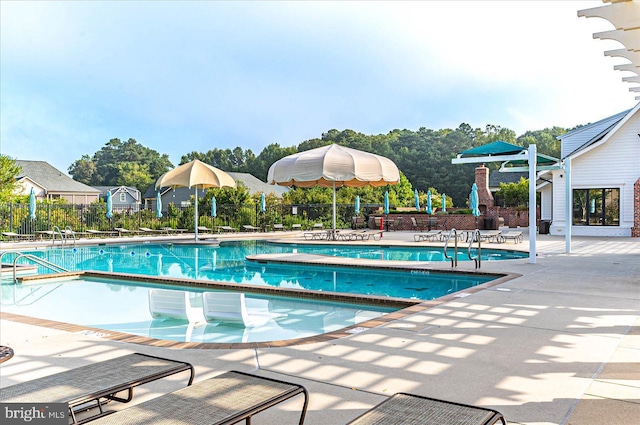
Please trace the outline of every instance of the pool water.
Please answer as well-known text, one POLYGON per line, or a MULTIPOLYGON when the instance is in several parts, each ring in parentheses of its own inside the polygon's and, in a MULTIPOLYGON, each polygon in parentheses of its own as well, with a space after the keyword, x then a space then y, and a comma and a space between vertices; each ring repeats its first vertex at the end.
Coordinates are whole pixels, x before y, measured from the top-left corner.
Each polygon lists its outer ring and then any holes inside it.
MULTIPOLYGON (((266 253, 305 253, 346 256, 353 258, 387 259, 425 261, 438 255, 429 248, 354 247, 276 244, 259 241, 222 242, 219 247, 209 246, 158 244, 141 244, 86 246, 76 248, 36 250, 31 253, 72 271, 92 270, 233 283, 368 295, 376 295, 411 299, 430 300, 493 280, 496 276, 476 274, 464 274, 426 271, 397 271, 366 268, 256 263, 244 260, 247 255, 266 253)), ((483 250, 483 255, 490 257, 495 254, 483 250)), ((6 260, 13 261, 9 253, 6 260)), ((500 255, 514 255, 511 253, 500 253, 500 255)), ((49 273, 43 268, 41 273, 49 273)))
POLYGON ((249 309, 267 309, 282 316, 261 326, 246 328, 234 324, 214 323, 203 321, 190 323, 184 320, 168 319, 153 319, 149 310, 148 292, 150 287, 161 287, 189 291, 192 306, 202 306, 202 288, 166 286, 114 279, 79 278, 48 279, 30 282, 22 285, 0 284, 2 311, 32 317, 96 328, 105 330, 105 334, 114 331, 158 339, 186 342, 217 343, 258 342, 302 338, 326 333, 378 317, 393 310, 388 308, 313 300, 300 300, 291 298, 246 294, 246 304, 249 309))

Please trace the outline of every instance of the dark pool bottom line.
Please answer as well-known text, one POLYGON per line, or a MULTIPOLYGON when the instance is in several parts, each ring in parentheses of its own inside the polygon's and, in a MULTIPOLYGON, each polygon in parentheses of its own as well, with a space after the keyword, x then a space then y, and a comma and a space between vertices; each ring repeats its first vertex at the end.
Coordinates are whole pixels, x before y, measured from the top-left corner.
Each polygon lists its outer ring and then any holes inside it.
POLYGON ((472 294, 503 283, 520 276, 516 274, 495 275, 497 278, 486 283, 465 289, 457 293, 449 294, 434 300, 422 301, 394 298, 333 293, 295 289, 266 287, 255 285, 238 285, 220 282, 210 282, 168 277, 160 278, 130 274, 86 271, 44 275, 26 276, 20 280, 25 283, 45 279, 49 280, 76 276, 112 280, 129 280, 156 284, 189 286, 202 288, 240 291, 249 293, 274 295, 299 298, 375 305, 398 308, 399 309, 376 318, 327 333, 308 337, 276 341, 256 342, 216 343, 182 342, 156 339, 114 331, 36 318, 4 312, 0 312, 0 319, 49 328, 122 342, 160 347, 179 349, 232 349, 282 347, 323 342, 346 337, 392 322, 459 298, 463 294, 472 294))

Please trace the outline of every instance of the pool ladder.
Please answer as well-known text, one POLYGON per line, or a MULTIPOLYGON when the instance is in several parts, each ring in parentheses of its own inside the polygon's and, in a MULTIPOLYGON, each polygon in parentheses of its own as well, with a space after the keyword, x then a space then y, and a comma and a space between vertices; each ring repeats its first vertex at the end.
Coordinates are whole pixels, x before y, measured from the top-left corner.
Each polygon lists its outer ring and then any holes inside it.
MULTIPOLYGON (((443 251, 445 258, 451 260, 451 267, 457 267, 458 263, 458 233, 456 229, 452 228, 449 233, 445 242, 444 249, 443 251), (454 242, 454 251, 453 256, 448 256, 447 249, 453 236, 454 242)), ((470 236, 467 251, 468 259, 475 261, 475 268, 478 269, 481 267, 481 241, 479 229, 475 229, 470 236), (474 241, 477 241, 477 255, 473 256, 471 252, 474 241)))
MULTIPOLYGON (((47 268, 55 273, 69 272, 69 270, 62 267, 58 265, 31 254, 18 252, 13 260, 13 283, 17 283, 17 270, 18 266, 17 262, 20 258, 24 258, 34 263, 43 267, 47 268)), ((4 252, 0 253, 0 265, 3 256, 10 253, 8 250, 4 252)))
POLYGON ((66 245, 67 239, 71 237, 73 238, 73 245, 75 248, 76 242, 76 238, 75 233, 70 226, 66 226, 63 232, 58 226, 54 226, 53 229, 52 241, 52 245, 55 245, 56 235, 60 235, 61 245, 66 245))

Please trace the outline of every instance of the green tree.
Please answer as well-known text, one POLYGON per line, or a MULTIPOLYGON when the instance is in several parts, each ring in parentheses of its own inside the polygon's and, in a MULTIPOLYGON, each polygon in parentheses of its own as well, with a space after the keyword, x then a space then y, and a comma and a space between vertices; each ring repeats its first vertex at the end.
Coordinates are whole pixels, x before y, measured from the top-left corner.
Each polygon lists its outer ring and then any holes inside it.
POLYGON ((119 182, 133 182, 138 190, 144 192, 151 182, 155 181, 158 177, 170 169, 172 165, 168 156, 141 145, 136 140, 131 138, 124 142, 119 139, 115 138, 107 142, 104 147, 90 158, 87 154, 72 164, 68 171, 74 179, 94 186, 101 185, 109 186, 123 184, 119 182), (87 180, 89 173, 91 177, 87 180))
POLYGON ((16 164, 15 160, 5 155, 0 154, 0 202, 10 202, 17 196, 14 192, 18 189, 18 185, 16 178, 21 171, 21 167, 16 164))
POLYGON ((518 183, 500 183, 500 189, 496 192, 496 196, 501 197, 504 201, 506 206, 513 207, 526 206, 528 205, 529 189, 529 181, 523 177, 521 177, 518 183))

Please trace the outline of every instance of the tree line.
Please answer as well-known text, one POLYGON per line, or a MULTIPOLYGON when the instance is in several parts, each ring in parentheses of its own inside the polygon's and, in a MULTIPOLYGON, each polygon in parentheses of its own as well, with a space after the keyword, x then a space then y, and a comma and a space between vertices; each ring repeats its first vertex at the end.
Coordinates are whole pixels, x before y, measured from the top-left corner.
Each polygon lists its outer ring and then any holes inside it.
MULTIPOLYGON (((343 188, 338 191, 338 201, 351 202, 357 193, 363 202, 380 202, 380 194, 389 189, 392 204, 403 206, 413 205, 413 190, 417 189, 423 198, 428 189, 438 193, 446 193, 449 205, 464 207, 474 180, 474 164, 454 165, 450 162, 459 152, 498 140, 521 146, 536 143, 538 152, 555 157, 560 156, 560 142, 555 138, 569 130, 559 127, 527 132, 517 138, 513 130, 493 125, 475 129, 464 123, 457 128, 434 130, 422 127, 416 131, 395 129, 385 134, 367 135, 349 129, 341 130, 331 129, 317 138, 306 140, 295 146, 284 147, 277 143, 268 144, 257 156, 252 150, 239 147, 232 149, 212 149, 206 152, 189 152, 182 156, 179 165, 197 159, 229 172, 246 172, 266 182, 268 169, 274 162, 288 155, 333 143, 385 156, 394 161, 401 172, 401 184, 387 188, 343 188)), ((92 186, 107 185, 121 185, 137 187, 143 193, 161 175, 173 167, 167 155, 141 145, 134 138, 123 141, 114 137, 93 155, 84 155, 69 167, 68 172, 76 180, 92 186)), ((285 201, 293 203, 319 203, 330 202, 332 192, 327 188, 294 189, 286 195, 285 201)), ((490 169, 495 170, 500 164, 486 164, 490 169)))

